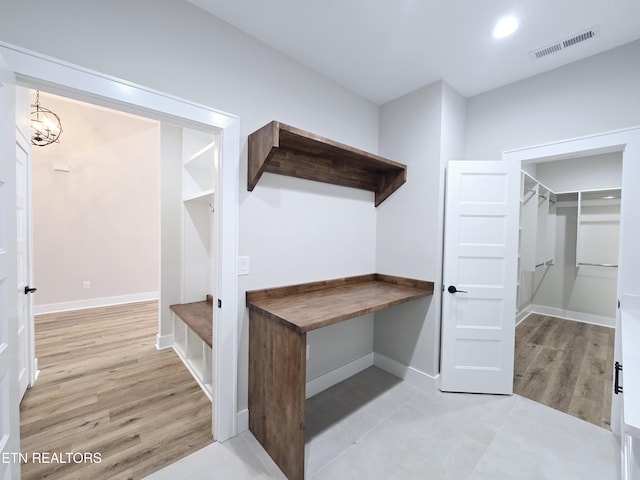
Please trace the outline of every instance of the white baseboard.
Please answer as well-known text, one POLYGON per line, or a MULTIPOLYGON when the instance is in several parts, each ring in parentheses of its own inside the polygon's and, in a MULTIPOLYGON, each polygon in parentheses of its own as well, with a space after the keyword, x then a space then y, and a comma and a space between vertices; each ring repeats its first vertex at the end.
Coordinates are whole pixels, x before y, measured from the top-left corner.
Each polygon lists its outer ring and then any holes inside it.
POLYGON ((407 366, 378 353, 374 353, 374 365, 379 368, 386 371, 391 374, 396 376, 431 393, 436 393, 439 389, 439 375, 432 376, 413 367, 407 366))
POLYGON ((526 319, 529 315, 533 313, 534 312, 530 312, 531 304, 516 314, 515 323, 516 326, 526 319))
POLYGON ((35 315, 68 311, 108 306, 146 301, 155 300, 159 299, 159 294, 156 290, 155 292, 147 292, 135 294, 90 299, 50 304, 34 305, 34 313, 35 315))
MULTIPOLYGON (((373 352, 307 382, 306 385, 306 399, 341 382, 367 368, 374 365, 427 391, 434 393, 438 391, 439 387, 439 375, 433 377, 412 367, 409 367, 378 353, 373 352)), ((249 429, 249 412, 247 408, 238 412, 236 415, 237 434, 249 429)))
POLYGON ((306 398, 308 398, 339 383, 369 367, 374 365, 374 354, 373 352, 360 358, 311 380, 306 382, 306 398))
POLYGON ((573 311, 538 305, 531 305, 528 310, 531 313, 550 316, 592 324, 613 328, 615 328, 615 317, 609 317, 573 311))
POLYGON ((160 336, 158 333, 156 336, 156 347, 159 351, 160 350, 173 347, 174 339, 174 335, 172 334, 160 336))
MULTIPOLYGON (((339 383, 373 365, 374 363, 374 353, 372 352, 347 364, 313 379, 306 383, 306 393, 305 397, 308 398, 339 383)), ((236 422, 238 434, 249 429, 249 410, 245 409, 237 412, 236 422)))
POLYGON ((249 429, 249 409, 245 409, 240 411, 236 415, 236 420, 237 434, 238 434, 249 429))

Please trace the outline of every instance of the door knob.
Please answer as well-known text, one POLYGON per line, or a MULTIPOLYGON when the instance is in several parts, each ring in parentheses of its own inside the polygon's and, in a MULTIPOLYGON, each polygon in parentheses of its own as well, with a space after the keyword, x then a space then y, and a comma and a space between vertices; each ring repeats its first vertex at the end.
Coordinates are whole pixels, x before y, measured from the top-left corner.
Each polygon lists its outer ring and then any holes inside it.
POLYGON ((24 287, 24 293, 25 295, 31 293, 35 292, 38 289, 36 288, 32 288, 27 285, 27 286, 24 287))
POLYGON ((468 293, 468 292, 460 290, 458 290, 455 286, 451 285, 447 288, 448 292, 453 294, 454 293, 468 293))

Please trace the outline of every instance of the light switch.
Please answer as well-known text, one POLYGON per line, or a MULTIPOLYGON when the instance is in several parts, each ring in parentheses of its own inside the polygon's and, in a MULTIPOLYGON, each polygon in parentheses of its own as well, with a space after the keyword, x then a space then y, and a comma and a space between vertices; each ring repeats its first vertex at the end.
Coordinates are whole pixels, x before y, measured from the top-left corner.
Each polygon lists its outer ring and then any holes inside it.
POLYGON ((249 256, 241 256, 239 257, 238 268, 238 275, 248 275, 250 272, 250 265, 249 256))

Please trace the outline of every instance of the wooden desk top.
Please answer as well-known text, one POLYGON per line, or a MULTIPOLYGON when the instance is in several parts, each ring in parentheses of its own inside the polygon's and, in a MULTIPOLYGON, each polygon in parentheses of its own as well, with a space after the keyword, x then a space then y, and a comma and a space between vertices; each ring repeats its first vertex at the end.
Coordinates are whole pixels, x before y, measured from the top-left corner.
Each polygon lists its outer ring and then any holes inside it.
POLYGON ((301 333, 306 332, 419 298, 431 295, 433 291, 433 282, 423 281, 378 274, 370 274, 333 280, 260 290, 248 291, 246 295, 247 306, 301 333))
POLYGON ((170 305, 170 309, 192 330, 210 347, 212 347, 213 331, 213 306, 211 301, 200 301, 191 303, 170 305))

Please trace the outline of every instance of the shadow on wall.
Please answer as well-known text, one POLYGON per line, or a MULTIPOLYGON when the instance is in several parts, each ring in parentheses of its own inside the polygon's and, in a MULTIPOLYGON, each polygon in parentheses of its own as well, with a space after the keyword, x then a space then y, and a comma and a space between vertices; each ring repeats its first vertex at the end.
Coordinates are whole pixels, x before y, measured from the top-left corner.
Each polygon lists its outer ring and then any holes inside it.
MULTIPOLYGON (((434 362, 434 358, 439 358, 439 352, 434 352, 432 348, 427 345, 418 346, 423 342, 427 341, 431 344, 435 338, 440 345, 439 335, 440 319, 431 321, 428 314, 433 302, 434 295, 392 307, 376 313, 374 340, 374 351, 387 357, 403 365, 410 366, 429 375, 435 375, 439 370, 439 359, 434 362), (437 321, 437 326, 431 323, 437 321), (420 352, 420 357, 415 353, 420 352)), ((440 292, 434 292, 435 296, 440 292)))

